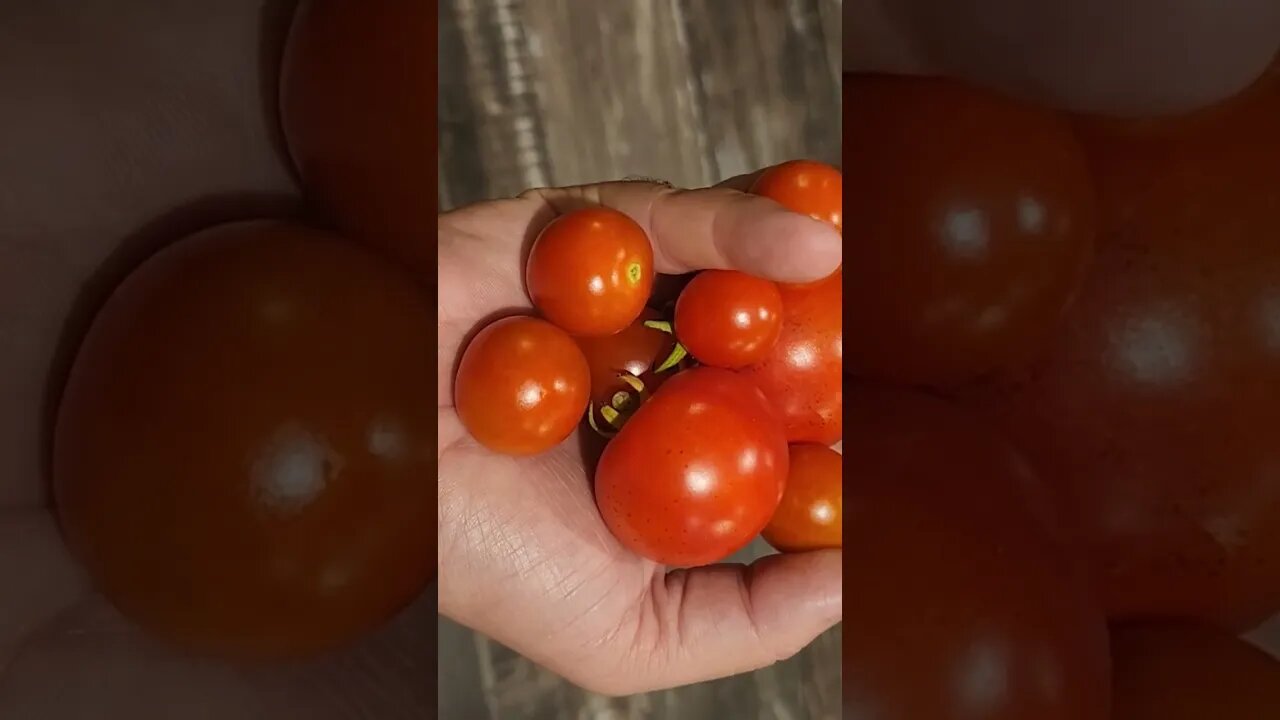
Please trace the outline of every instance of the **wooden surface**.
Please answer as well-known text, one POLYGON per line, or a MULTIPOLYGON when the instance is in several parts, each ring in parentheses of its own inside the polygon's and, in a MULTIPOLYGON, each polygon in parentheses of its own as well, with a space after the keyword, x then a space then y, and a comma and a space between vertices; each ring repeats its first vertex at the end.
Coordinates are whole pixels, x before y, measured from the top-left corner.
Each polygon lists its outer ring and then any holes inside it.
MULTIPOLYGON (((514 195, 531 186, 574 184, 636 176, 663 179, 681 186, 701 186, 787 159, 803 157, 840 163, 840 0, 442 0, 440 21, 440 207, 446 209, 481 200, 514 195)), ((455 720, 570 718, 574 720, 639 719, 834 720, 839 714, 839 628, 792 660, 760 672, 677 690, 617 700, 589 696, 501 646, 442 620, 440 628, 440 717, 455 720)), ((764 551, 757 545, 745 557, 764 551)))
POLYGON ((487 198, 509 196, 531 186, 572 184, 634 176, 653 177, 688 186, 707 184, 774 162, 801 156, 837 163, 840 159, 840 0, 444 0, 441 5, 440 148, 441 208, 448 208, 487 198))

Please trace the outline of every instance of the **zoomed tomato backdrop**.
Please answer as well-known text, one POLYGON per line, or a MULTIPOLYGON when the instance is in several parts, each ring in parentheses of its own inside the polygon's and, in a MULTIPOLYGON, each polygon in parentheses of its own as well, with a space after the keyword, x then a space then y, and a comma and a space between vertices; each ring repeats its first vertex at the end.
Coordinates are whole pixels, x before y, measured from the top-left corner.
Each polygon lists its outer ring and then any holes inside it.
POLYGON ((303 0, 299 6, 284 58, 281 81, 281 118, 290 150, 311 199, 350 236, 370 242, 416 269, 426 282, 434 282, 436 250, 434 236, 438 173, 435 159, 436 129, 437 4, 420 0, 303 0))
POLYGON ((1113 720, 1262 720, 1280 714, 1280 661, 1227 632, 1196 624, 1168 622, 1119 627, 1113 634, 1115 689, 1113 720))
POLYGON ((1080 121, 1080 130, 1102 198, 1099 253, 1081 292, 1044 355, 1026 371, 1008 373, 965 393, 965 402, 991 417, 1027 450, 1075 518, 1112 613, 1117 616, 1192 616, 1246 628, 1280 609, 1280 139, 1280 82, 1269 77, 1239 99, 1184 119, 1136 122, 1080 121))
POLYGON ((846 466, 844 580, 850 591, 844 598, 843 659, 845 717, 891 720, 1110 720, 1107 637, 1103 614, 1085 584, 1083 571, 1066 547, 1044 487, 1028 464, 1007 442, 970 416, 942 401, 910 391, 851 386, 843 453, 846 466))
POLYGON ((847 368, 856 375, 909 384, 947 385, 1025 360, 1046 342, 1085 272, 1095 237, 1093 189, 1084 157, 1065 117, 955 82, 937 79, 855 75, 844 77, 844 152, 850 234, 845 245, 847 368))
POLYGON ((304 655, 347 642, 386 621, 421 592, 436 569, 435 381, 428 369, 435 363, 432 298, 407 274, 347 240, 285 223, 257 222, 216 227, 180 241, 147 261, 115 291, 92 325, 75 361, 59 410, 54 441, 53 476, 58 514, 70 545, 102 593, 132 620, 170 640, 215 654, 253 658, 304 655))

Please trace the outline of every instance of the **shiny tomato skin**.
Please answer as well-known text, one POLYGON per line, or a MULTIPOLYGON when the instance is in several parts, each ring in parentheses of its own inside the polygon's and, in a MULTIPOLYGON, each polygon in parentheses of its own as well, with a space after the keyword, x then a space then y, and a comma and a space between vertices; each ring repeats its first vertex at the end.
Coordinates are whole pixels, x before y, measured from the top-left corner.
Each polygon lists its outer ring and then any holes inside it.
POLYGON ((971 416, 938 399, 906 390, 850 386, 849 431, 842 446, 851 473, 845 488, 851 514, 845 526, 844 581, 856 590, 844 599, 843 658, 845 717, 907 720, 1109 720, 1109 672, 1107 630, 1101 611, 1086 584, 1079 560, 1069 552, 1042 483, 1011 445, 971 416))
POLYGON ((827 164, 809 160, 793 160, 768 168, 757 177, 750 189, 751 193, 772 199, 791 211, 804 214, 831 225, 842 232, 843 207, 842 176, 839 170, 827 164))
POLYGON ((599 405, 609 405, 617 392, 634 393, 634 388, 618 378, 621 373, 627 373, 641 380, 646 393, 652 394, 667 379, 674 375, 675 369, 658 373, 653 372, 657 366, 669 357, 674 349, 676 341, 672 334, 645 325, 645 321, 657 321, 662 318, 657 311, 645 307, 638 318, 624 330, 613 335, 598 337, 574 337, 590 366, 591 380, 591 401, 599 405))
POLYGON ((1095 237, 1095 199, 1086 160, 1065 117, 943 79, 846 75, 845 80, 844 152, 850 159, 850 214, 857 226, 845 250, 852 345, 847 365, 855 375, 906 384, 948 386, 1026 360, 1048 341, 1087 269, 1095 237))
POLYGON ((843 515, 843 488, 842 455, 829 447, 815 444, 790 445, 787 482, 782 500, 762 535, 770 545, 782 552, 796 552, 826 548, 838 548, 842 546, 843 515))
POLYGON ((532 302, 549 321, 576 336, 603 336, 622 331, 636 319, 649 300, 654 281, 652 246, 643 229, 627 215, 609 208, 598 207, 573 211, 557 217, 540 232, 530 251, 526 268, 526 285, 532 302))
POLYGON ((304 0, 298 8, 285 52, 281 78, 280 111, 289 149, 308 193, 344 231, 407 263, 424 282, 435 282, 436 250, 434 239, 438 173, 434 159, 436 150, 437 10, 433 3, 396 0, 304 0))
POLYGON ((576 427, 588 405, 591 389, 590 368, 580 348, 567 333, 542 319, 524 316, 511 316, 494 321, 480 330, 467 345, 460 360, 454 386, 454 404, 461 421, 475 440, 492 451, 508 455, 533 455, 547 451, 564 441, 576 427))
POLYGON ((789 443, 809 442, 827 445, 833 444, 842 437, 843 384, 842 367, 842 271, 838 270, 832 276, 812 284, 801 286, 778 284, 783 303, 783 320, 781 332, 768 357, 762 362, 740 371, 765 393, 783 420, 789 443))
POLYGON ((1274 717, 1280 706, 1280 661, 1228 632, 1206 626, 1185 623, 1167 622, 1117 627, 1112 636, 1115 688, 1113 717, 1117 720, 1251 720, 1274 717))
POLYGON ((1276 492, 1275 469, 1280 467, 1280 351, 1277 311, 1280 294, 1280 256, 1273 241, 1280 233, 1280 81, 1266 81, 1233 102, 1187 117, 1150 122, 1081 122, 1081 133, 1100 189, 1102 233, 1096 264, 1053 344, 1035 364, 1024 372, 1010 371, 964 392, 964 401, 992 418, 1025 448, 1076 518, 1081 543, 1092 559, 1111 614, 1116 618, 1189 617, 1246 630, 1280 609, 1280 497, 1276 492))
POLYGON ((53 482, 63 534, 99 590, 129 618, 163 638, 203 653, 240 659, 298 658, 345 644, 387 620, 422 591, 435 569, 435 394, 429 369, 434 361, 433 301, 410 277, 353 243, 321 232, 274 221, 218 226, 181 241, 148 260, 115 290, 82 342, 61 401, 53 446, 53 482))
POLYGON ((695 276, 680 294, 675 307, 675 333, 682 345, 701 363, 722 368, 737 369, 763 361, 769 354, 780 335, 782 323, 782 297, 776 284, 768 280, 729 270, 706 270, 695 276))
POLYGON ((681 373, 670 380, 631 417, 605 448, 595 473, 596 499, 604 521, 616 538, 633 552, 668 566, 700 566, 721 560, 748 544, 768 522, 782 497, 787 473, 787 446, 779 421, 762 393, 738 375, 720 368, 698 367, 681 373))

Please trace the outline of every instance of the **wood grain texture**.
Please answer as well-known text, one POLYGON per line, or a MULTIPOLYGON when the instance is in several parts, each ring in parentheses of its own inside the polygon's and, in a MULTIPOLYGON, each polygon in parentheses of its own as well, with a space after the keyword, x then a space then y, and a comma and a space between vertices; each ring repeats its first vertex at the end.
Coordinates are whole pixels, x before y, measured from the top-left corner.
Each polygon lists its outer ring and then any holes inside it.
POLYGON ((442 209, 514 194, 536 185, 566 185, 637 176, 663 179, 682 186, 706 185, 765 165, 802 156, 834 163, 840 162, 840 0, 487 0, 446 0, 440 4, 440 197, 442 209))
MULTIPOLYGON (((442 0, 440 15, 440 206, 443 210, 486 199, 511 196, 531 186, 576 184, 628 177, 658 178, 683 186, 699 186, 799 156, 839 164, 841 156, 841 1, 832 0, 442 0)), ((674 690, 615 700, 584 693, 510 650, 441 619, 440 635, 440 717, 452 719, 691 720, 835 720, 840 714, 840 629, 834 629, 793 659, 755 673, 674 690)), ((749 560, 768 550, 758 542, 734 560, 749 560)))

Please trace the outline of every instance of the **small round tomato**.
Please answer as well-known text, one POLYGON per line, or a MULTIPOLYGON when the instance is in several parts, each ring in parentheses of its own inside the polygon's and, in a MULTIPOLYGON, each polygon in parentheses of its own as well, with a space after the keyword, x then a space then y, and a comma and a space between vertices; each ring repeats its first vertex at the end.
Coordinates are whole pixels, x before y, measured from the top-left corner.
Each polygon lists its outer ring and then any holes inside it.
POLYGON ((308 191, 350 236, 372 243, 410 266, 427 281, 435 280, 436 252, 434 240, 438 173, 433 161, 435 146, 437 31, 434 3, 393 0, 304 0, 297 10, 284 57, 281 80, 281 119, 290 151, 308 191))
POLYGON ((557 445, 570 435, 586 410, 590 395, 590 369, 581 349, 567 333, 544 320, 522 316, 512 316, 492 322, 477 333, 462 354, 454 385, 454 402, 459 418, 473 438, 490 450, 510 455, 529 455, 543 452, 557 445))
POLYGON ((727 270, 707 270, 694 277, 681 293, 675 307, 675 333, 682 345, 702 364, 735 369, 762 362, 772 349, 780 334, 782 322, 782 297, 775 283, 739 272, 727 270))
MULTIPOLYGON (((672 356, 676 343, 674 336, 670 333, 647 326, 645 322, 660 320, 660 313, 645 307, 635 322, 619 333, 601 337, 575 337, 589 365, 591 374, 591 399, 593 410, 607 407, 619 413, 620 418, 633 411, 643 399, 649 396, 678 371, 680 365, 655 373, 658 366, 672 356)), ((610 422, 607 417, 600 417, 606 422, 610 422)))
POLYGON ((834 444, 842 436, 842 272, 838 271, 826 279, 804 286, 778 285, 783 302, 782 329, 766 360, 740 371, 764 392, 783 419, 788 441, 794 443, 809 442, 827 445, 834 444))
POLYGON ((903 720, 1104 720, 1110 717, 1108 637, 1104 616, 1090 591, 1079 559, 1070 551, 1046 491, 1027 463, 1006 441, 963 412, 938 399, 905 390, 851 386, 850 429, 842 450, 853 469, 846 488, 852 515, 845 528, 844 581, 855 590, 843 599, 843 660, 845 717, 903 720))
POLYGON ((789 468, 784 495, 773 517, 762 533, 765 540, 776 549, 786 553, 825 548, 838 548, 842 546, 843 479, 841 454, 827 446, 812 444, 797 444, 789 447, 789 468))
POLYGON ((852 345, 848 365, 855 375, 910 384, 949 385, 1025 360, 1046 344, 1086 272, 1095 234, 1093 187, 1083 154, 1065 117, 948 80, 846 75, 845 153, 850 157, 851 215, 856 218, 856 239, 845 250, 852 345))
POLYGON ((54 440, 52 471, 57 507, 65 537, 100 592, 143 629, 196 650, 239 659, 297 657, 343 645, 388 620, 424 590, 436 565, 435 384, 428 371, 435 361, 433 300, 410 276, 357 245, 326 233, 276 221, 219 226, 176 243, 148 260, 116 289, 84 338, 61 400, 54 440))
POLYGON ((768 168, 757 177, 750 189, 751 193, 772 199, 793 212, 801 213, 830 224, 842 232, 842 176, 839 170, 826 164, 807 160, 793 160, 768 168))
POLYGON ((1280 661, 1229 633, 1200 625, 1170 622, 1117 627, 1113 633, 1114 693, 1113 716, 1118 720, 1256 720, 1274 717, 1280 706, 1280 661))
POLYGON ((634 321, 648 302, 654 281, 652 246, 643 229, 624 213, 608 208, 599 207, 573 211, 557 217, 541 231, 531 248, 526 267, 526 285, 532 302, 548 320, 572 334, 580 336, 603 336, 621 331, 634 321))
POLYGON ((782 429, 769 403, 757 389, 734 372, 702 366, 683 372, 666 382, 662 389, 641 406, 604 450, 595 473, 596 498, 605 523, 620 542, 635 553, 666 565, 697 566, 719 561, 748 544, 768 522, 782 497, 787 471, 787 448, 782 429))

